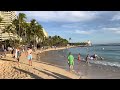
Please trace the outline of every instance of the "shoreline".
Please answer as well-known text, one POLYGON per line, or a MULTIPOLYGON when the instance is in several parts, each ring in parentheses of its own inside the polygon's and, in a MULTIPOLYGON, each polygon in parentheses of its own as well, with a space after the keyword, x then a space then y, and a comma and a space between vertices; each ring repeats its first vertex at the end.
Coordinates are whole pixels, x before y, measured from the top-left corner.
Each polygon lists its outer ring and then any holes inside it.
POLYGON ((35 53, 36 54, 42 53, 48 51, 61 50, 70 48, 74 48, 78 46, 70 46, 68 47, 59 47, 55 49, 56 48, 51 48, 44 50, 36 50, 35 53))
MULTIPOLYGON (((7 57, 6 58, 2 58, 0 61, 0 79, 85 79, 83 78, 87 79, 85 77, 81 77, 77 75, 76 74, 65 70, 59 67, 52 65, 51 65, 48 63, 40 62, 37 60, 36 59, 36 55, 38 54, 35 54, 40 52, 35 52, 33 55, 33 65, 31 66, 28 65, 28 61, 26 55, 25 57, 25 53, 22 53, 21 57, 20 58, 20 63, 19 67, 15 59, 11 58, 11 55, 7 55, 7 57)), ((48 50, 44 50, 40 53, 47 51, 55 50, 55 49, 46 49, 48 50)), ((61 48, 57 48, 56 50, 67 49, 65 48, 67 47, 63 47, 61 48)))
MULTIPOLYGON (((60 47, 56 49, 55 48, 51 48, 41 51, 42 50, 37 50, 35 54, 40 56, 41 58, 42 53, 46 52, 51 51, 64 50, 62 49, 66 50, 64 49, 75 48, 79 46, 69 46, 68 48, 64 47, 60 47)), ((76 73, 78 72, 74 71, 73 74, 79 76, 80 78, 78 79, 82 78, 80 79, 89 79, 89 78, 82 74, 80 73, 82 72, 76 73)), ((62 67, 55 64, 52 64, 52 65, 65 70, 65 71, 70 72, 64 68, 62 68, 62 67)), ((43 62, 45 61, 40 60, 42 62, 47 63, 49 62, 43 62)), ((50 64, 51 63, 49 63, 49 64, 50 64)))

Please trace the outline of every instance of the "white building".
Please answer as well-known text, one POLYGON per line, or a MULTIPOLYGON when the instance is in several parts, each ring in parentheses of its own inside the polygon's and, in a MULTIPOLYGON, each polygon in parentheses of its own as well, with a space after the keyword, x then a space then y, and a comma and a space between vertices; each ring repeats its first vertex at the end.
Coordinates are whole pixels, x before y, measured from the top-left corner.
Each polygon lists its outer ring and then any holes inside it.
POLYGON ((87 46, 91 46, 92 44, 90 40, 89 39, 86 43, 89 45, 87 46))
POLYGON ((43 27, 42 29, 45 37, 48 38, 48 34, 43 27))
MULTIPOLYGON (((6 27, 11 24, 12 24, 12 21, 17 18, 16 13, 15 11, 0 11, 0 16, 2 19, 1 23, 0 24, 0 39, 4 41, 5 39, 9 39, 9 37, 8 33, 2 33, 2 30, 6 28, 4 27, 6 27)), ((11 37, 17 37, 15 36, 11 33, 11 35, 10 33, 11 37)))

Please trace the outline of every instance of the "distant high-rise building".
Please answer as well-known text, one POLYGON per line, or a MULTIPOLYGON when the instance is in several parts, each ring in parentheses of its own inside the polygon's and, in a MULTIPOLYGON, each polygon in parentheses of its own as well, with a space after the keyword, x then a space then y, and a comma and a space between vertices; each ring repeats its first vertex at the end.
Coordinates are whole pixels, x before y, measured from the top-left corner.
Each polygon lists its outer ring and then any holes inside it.
POLYGON ((4 27, 6 27, 11 24, 12 24, 12 21, 17 18, 16 11, 0 11, 0 16, 2 19, 2 21, 0 23, 0 35, 1 37, 0 37, 2 40, 10 38, 8 37, 10 36, 6 33, 2 34, 2 30, 6 28, 4 27), (1 35, 2 35, 3 36, 1 36, 1 35))

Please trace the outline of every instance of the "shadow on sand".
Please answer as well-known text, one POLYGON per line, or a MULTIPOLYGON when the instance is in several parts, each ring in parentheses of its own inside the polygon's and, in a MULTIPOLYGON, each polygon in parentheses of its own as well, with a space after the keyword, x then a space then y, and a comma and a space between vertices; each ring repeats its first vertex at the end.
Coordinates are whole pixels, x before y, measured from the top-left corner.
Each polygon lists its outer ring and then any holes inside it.
POLYGON ((50 70, 42 69, 46 71, 43 71, 35 68, 32 69, 38 70, 38 71, 48 75, 49 76, 51 76, 57 79, 72 79, 68 77, 54 72, 48 71, 50 70))
MULTIPOLYGON (((18 61, 15 61, 7 59, 0 59, 0 60, 7 61, 16 62, 18 61)), ((18 63, 24 64, 29 66, 30 65, 22 62, 20 62, 18 63)))
POLYGON ((48 70, 44 69, 45 70, 50 72, 58 76, 63 78, 64 79, 72 79, 68 77, 57 73, 56 72, 52 72, 48 70))
POLYGON ((46 62, 42 61, 32 60, 35 62, 44 64, 54 66, 61 68, 63 67, 58 65, 57 65, 46 62))
POLYGON ((39 76, 27 71, 25 71, 25 70, 14 67, 13 68, 22 72, 28 74, 33 78, 38 79, 44 79, 40 77, 39 76))
POLYGON ((7 59, 0 59, 0 60, 7 61, 18 62, 16 61, 15 61, 7 59))

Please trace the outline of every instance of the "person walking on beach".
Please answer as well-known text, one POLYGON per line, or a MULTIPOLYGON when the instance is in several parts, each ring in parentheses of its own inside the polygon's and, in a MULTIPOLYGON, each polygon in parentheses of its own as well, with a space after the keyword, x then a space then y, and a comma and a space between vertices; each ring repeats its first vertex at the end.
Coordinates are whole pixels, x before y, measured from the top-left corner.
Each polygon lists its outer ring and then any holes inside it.
POLYGON ((29 66, 32 66, 32 50, 29 46, 28 48, 27 53, 27 58, 29 61, 29 66))
POLYGON ((78 57, 78 61, 79 63, 81 59, 80 54, 79 52, 78 57))
POLYGON ((20 48, 18 48, 20 47, 16 48, 15 53, 15 59, 17 60, 18 66, 19 64, 19 59, 21 55, 20 48))
POLYGON ((74 62, 74 58, 72 54, 71 55, 71 51, 68 56, 68 60, 69 68, 70 72, 72 70, 73 71, 74 62))

